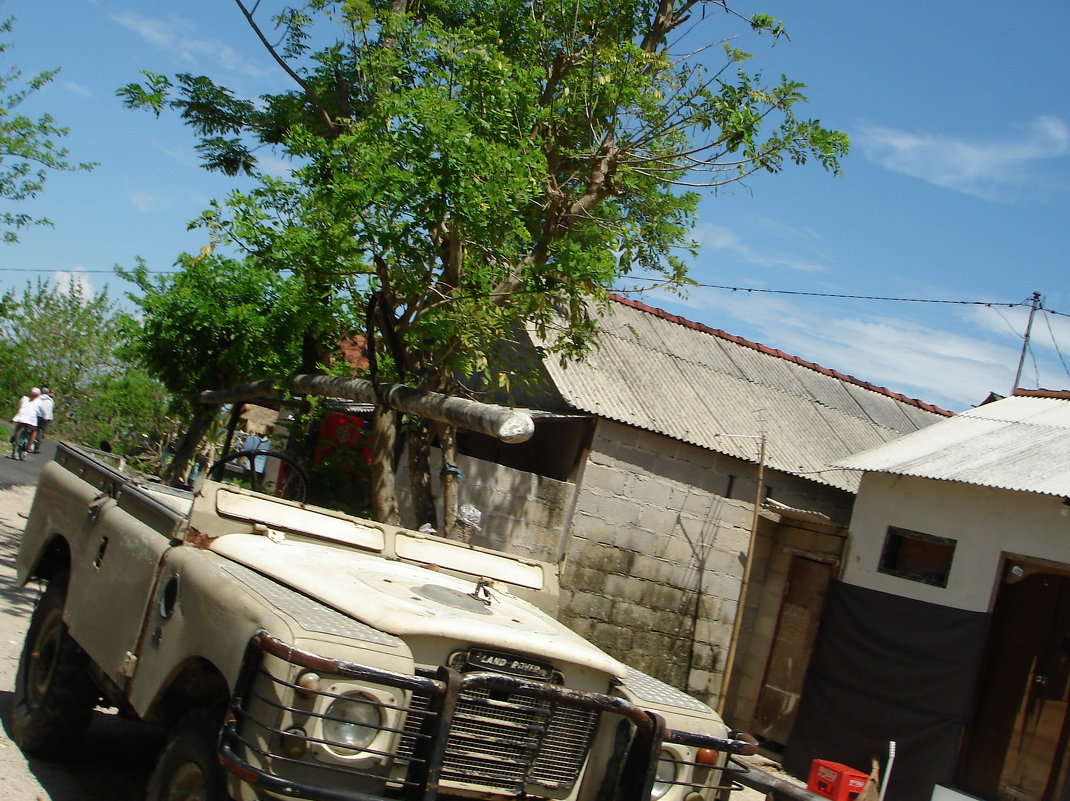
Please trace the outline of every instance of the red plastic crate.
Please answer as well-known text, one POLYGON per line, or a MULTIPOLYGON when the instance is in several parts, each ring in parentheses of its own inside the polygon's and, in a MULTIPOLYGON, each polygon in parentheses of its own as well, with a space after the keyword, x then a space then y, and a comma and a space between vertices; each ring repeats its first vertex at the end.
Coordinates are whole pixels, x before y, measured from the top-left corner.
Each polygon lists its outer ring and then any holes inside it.
POLYGON ((833 801, 850 801, 862 791, 869 777, 866 773, 861 772, 841 763, 815 759, 812 763, 810 774, 807 786, 808 790, 833 801))

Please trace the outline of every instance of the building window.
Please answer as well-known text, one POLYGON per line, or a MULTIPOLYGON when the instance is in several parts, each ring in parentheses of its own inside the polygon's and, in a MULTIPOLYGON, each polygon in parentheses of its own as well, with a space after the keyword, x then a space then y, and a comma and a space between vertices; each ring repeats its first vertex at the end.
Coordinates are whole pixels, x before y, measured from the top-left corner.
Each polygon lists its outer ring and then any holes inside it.
POLYGON ((946 587, 956 544, 955 540, 895 527, 888 527, 878 571, 882 573, 939 587, 946 587))

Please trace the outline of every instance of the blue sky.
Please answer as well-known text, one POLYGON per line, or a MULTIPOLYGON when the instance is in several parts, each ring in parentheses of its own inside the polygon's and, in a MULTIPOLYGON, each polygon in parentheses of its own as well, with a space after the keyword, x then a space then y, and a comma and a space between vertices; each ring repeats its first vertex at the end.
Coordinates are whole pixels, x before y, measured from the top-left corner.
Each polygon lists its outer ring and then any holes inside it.
MULTIPOLYGON (((1070 3, 1034 0, 862 3, 857 0, 750 0, 739 9, 769 12, 786 23, 791 41, 743 37, 735 43, 756 54, 748 68, 804 81, 810 102, 803 113, 850 134, 853 147, 839 178, 811 165, 753 179, 704 198, 695 237, 703 246, 690 275, 701 284, 686 296, 644 295, 642 301, 916 398, 959 411, 979 402, 991 391, 1007 394, 1015 379, 1031 294, 1040 291, 1046 311, 1036 314, 1021 387, 1070 388, 1070 288, 1065 283, 1070 214, 1070 3), (837 295, 906 299, 869 301, 837 295)), ((0 12, 17 17, 7 60, 28 74, 61 66, 59 78, 23 107, 28 114, 47 111, 72 130, 65 143, 74 159, 100 162, 94 172, 58 175, 25 211, 53 218, 56 228, 27 231, 18 245, 0 246, 0 288, 19 288, 35 278, 84 281, 117 297, 128 289, 110 270, 142 256, 153 270, 168 270, 179 252, 197 252, 207 239, 185 224, 234 184, 199 168, 192 134, 175 120, 123 109, 115 89, 138 78, 140 70, 205 73, 249 96, 289 88, 230 1, 194 0, 169 4, 129 0, 5 0, 0 12)))

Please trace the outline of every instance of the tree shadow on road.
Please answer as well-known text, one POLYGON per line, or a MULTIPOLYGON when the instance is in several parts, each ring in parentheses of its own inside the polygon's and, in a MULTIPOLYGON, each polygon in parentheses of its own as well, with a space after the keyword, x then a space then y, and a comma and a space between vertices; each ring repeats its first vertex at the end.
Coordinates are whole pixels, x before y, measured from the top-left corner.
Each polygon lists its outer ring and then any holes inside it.
MULTIPOLYGON (((0 614, 6 614, 18 618, 28 618, 40 594, 39 586, 32 584, 23 587, 14 582, 0 582, 0 614)), ((7 527, 0 524, 0 574, 7 575, 14 575, 17 546, 17 542, 4 531, 7 527)))
MULTIPOLYGON (((29 769, 51 801, 143 801, 148 778, 164 740, 163 730, 137 722, 123 719, 103 710, 96 710, 86 736, 77 742, 72 742, 70 754, 53 759, 26 756, 29 769)), ((10 721, 13 699, 13 692, 0 692, 0 715, 7 741, 2 744, 6 747, 17 748, 10 740, 10 721)))

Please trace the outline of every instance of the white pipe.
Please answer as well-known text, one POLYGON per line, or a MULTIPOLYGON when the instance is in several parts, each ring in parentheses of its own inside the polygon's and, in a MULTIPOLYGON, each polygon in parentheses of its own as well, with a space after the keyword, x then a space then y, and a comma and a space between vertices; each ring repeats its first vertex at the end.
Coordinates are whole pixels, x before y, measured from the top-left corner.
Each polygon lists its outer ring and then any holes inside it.
POLYGON ((896 741, 889 741, 888 757, 881 783, 879 795, 879 801, 884 801, 885 795, 893 764, 894 764, 896 752, 896 741))

